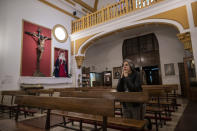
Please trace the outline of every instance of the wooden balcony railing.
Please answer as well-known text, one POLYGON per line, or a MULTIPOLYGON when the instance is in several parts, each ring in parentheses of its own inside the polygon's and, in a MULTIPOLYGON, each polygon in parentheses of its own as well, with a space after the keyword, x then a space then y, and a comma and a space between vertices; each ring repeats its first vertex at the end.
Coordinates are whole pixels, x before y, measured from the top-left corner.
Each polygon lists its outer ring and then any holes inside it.
POLYGON ((121 0, 121 1, 108 6, 99 10, 95 12, 82 17, 83 18, 77 19, 79 20, 72 21, 72 33, 73 33, 86 29, 95 25, 97 25, 113 19, 124 15, 129 13, 140 9, 145 8, 161 1, 164 1, 162 0, 121 0))

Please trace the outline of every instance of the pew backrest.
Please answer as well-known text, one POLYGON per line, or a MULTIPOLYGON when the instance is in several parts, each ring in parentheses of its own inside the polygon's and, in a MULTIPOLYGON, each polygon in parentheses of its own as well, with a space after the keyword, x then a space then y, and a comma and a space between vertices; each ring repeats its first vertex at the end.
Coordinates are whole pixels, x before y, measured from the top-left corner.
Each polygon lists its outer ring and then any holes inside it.
POLYGON ((162 90, 163 89, 167 92, 178 90, 178 84, 165 84, 163 85, 142 85, 143 90, 147 90, 151 89, 149 90, 154 89, 161 89, 162 90))
POLYGON ((14 100, 16 95, 25 95, 26 93, 27 92, 16 90, 10 90, 6 91, 1 91, 1 104, 13 105, 14 100))
POLYGON ((27 90, 28 95, 29 94, 33 94, 38 96, 42 96, 40 95, 45 96, 53 96, 54 91, 53 90, 43 89, 33 89, 31 90, 27 90))
POLYGON ((16 96, 15 103, 16 104, 17 104, 20 106, 28 106, 39 107, 47 109, 61 110, 65 111, 83 113, 88 114, 105 116, 109 116, 113 117, 114 115, 114 101, 112 100, 107 99, 87 98, 61 97, 51 97, 33 96, 16 96))
POLYGON ((150 89, 143 89, 144 91, 148 93, 150 97, 158 97, 165 96, 166 95, 165 90, 166 89, 160 88, 152 88, 150 89))
POLYGON ((71 92, 65 91, 67 92, 60 92, 60 97, 71 97, 88 98, 99 98, 110 99, 115 101, 126 102, 145 103, 148 102, 149 98, 148 93, 146 92, 106 92, 102 91, 86 92, 71 92))
POLYGON ((55 92, 69 91, 79 91, 79 88, 73 87, 69 87, 67 88, 52 88, 48 89, 51 90, 55 92))

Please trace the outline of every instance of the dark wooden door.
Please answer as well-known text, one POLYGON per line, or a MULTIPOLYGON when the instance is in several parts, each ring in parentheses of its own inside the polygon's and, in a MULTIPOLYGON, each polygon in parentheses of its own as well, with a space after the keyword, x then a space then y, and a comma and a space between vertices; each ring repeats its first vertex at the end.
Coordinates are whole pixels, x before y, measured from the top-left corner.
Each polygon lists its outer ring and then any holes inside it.
POLYGON ((122 53, 123 59, 128 58, 132 60, 135 65, 135 67, 141 69, 141 67, 147 67, 147 70, 145 71, 146 75, 147 83, 145 84, 153 85, 162 83, 161 80, 160 62, 159 47, 158 41, 155 34, 154 33, 150 33, 152 34, 149 34, 133 38, 124 40, 122 48, 122 53), (156 70, 155 70, 151 68, 155 68, 155 65, 158 69, 156 70))
POLYGON ((158 66, 145 66, 147 67, 143 67, 143 72, 144 70, 146 77, 145 75, 146 79, 146 84, 149 85, 157 85, 161 84, 161 83, 159 75, 159 70, 158 66))
POLYGON ((179 71, 179 77, 181 89, 181 95, 185 97, 186 97, 187 93, 186 91, 187 91, 186 87, 186 83, 185 74, 184 63, 178 63, 179 71))

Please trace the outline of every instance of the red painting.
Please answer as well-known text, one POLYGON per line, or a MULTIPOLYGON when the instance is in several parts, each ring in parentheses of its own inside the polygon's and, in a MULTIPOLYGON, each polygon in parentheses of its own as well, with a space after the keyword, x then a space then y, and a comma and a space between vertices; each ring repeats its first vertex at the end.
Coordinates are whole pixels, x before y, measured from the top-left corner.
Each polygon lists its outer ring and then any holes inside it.
POLYGON ((22 57, 21 72, 21 76, 26 76, 45 77, 50 77, 51 75, 51 30, 42 26, 37 25, 26 21, 23 21, 23 34, 22 53, 22 57))
POLYGON ((70 76, 68 74, 68 52, 69 51, 58 48, 55 48, 54 51, 54 70, 53 75, 56 77, 66 77, 70 76))

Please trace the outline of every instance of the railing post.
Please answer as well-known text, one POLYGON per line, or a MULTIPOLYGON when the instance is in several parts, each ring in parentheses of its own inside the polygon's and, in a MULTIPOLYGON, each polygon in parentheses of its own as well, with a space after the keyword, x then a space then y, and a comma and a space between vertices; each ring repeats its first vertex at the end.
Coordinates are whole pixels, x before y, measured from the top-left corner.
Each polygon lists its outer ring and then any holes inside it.
POLYGON ((105 17, 104 8, 102 8, 102 14, 101 12, 102 17, 101 22, 104 22, 105 20, 104 21, 105 17))
POLYGON ((91 21, 93 21, 92 18, 92 14, 90 14, 89 17, 89 27, 91 27, 93 22, 91 21))
POLYGON ((130 3, 128 1, 130 0, 125 0, 126 9, 126 13, 130 12, 129 11, 129 7, 128 9, 129 5, 128 3, 130 3))
POLYGON ((76 24, 76 31, 79 31, 79 23, 77 19, 76 24))
POLYGON ((147 5, 144 5, 144 0, 141 0, 141 8, 143 8, 147 5))
POLYGON ((107 20, 109 20, 110 12, 109 7, 107 7, 107 20))
POLYGON ((77 23, 78 24, 77 28, 78 26, 77 31, 81 30, 80 29, 80 18, 77 23))
POLYGON ((96 16, 93 12, 92 17, 93 24, 91 25, 95 25, 96 23, 96 18, 95 20, 96 16))
POLYGON ((133 6, 133 10, 136 10, 136 0, 132 0, 133 6))
POLYGON ((119 8, 120 6, 119 10, 120 8, 120 17, 122 13, 122 9, 121 0, 119 3, 119 8))
POLYGON ((87 28, 85 26, 85 21, 86 23, 85 18, 84 16, 83 19, 83 29, 87 28))
POLYGON ((133 8, 132 2, 134 1, 130 0, 128 2, 129 5, 127 6, 130 8, 128 8, 130 12, 133 8))
POLYGON ((73 21, 71 21, 72 29, 72 34, 74 31, 74 26, 73 21))
POLYGON ((81 30, 82 25, 81 24, 82 22, 81 21, 83 20, 79 19, 79 30, 81 30))
POLYGON ((74 32, 76 32, 76 20, 73 25, 74 25, 74 32))
POLYGON ((138 3, 138 7, 139 9, 142 8, 142 0, 139 0, 138 3))
POLYGON ((113 15, 115 19, 117 12, 117 6, 115 5, 113 9, 114 9, 113 15))
POLYGON ((89 26, 89 21, 90 23, 89 15, 88 13, 87 18, 87 29, 89 26))

